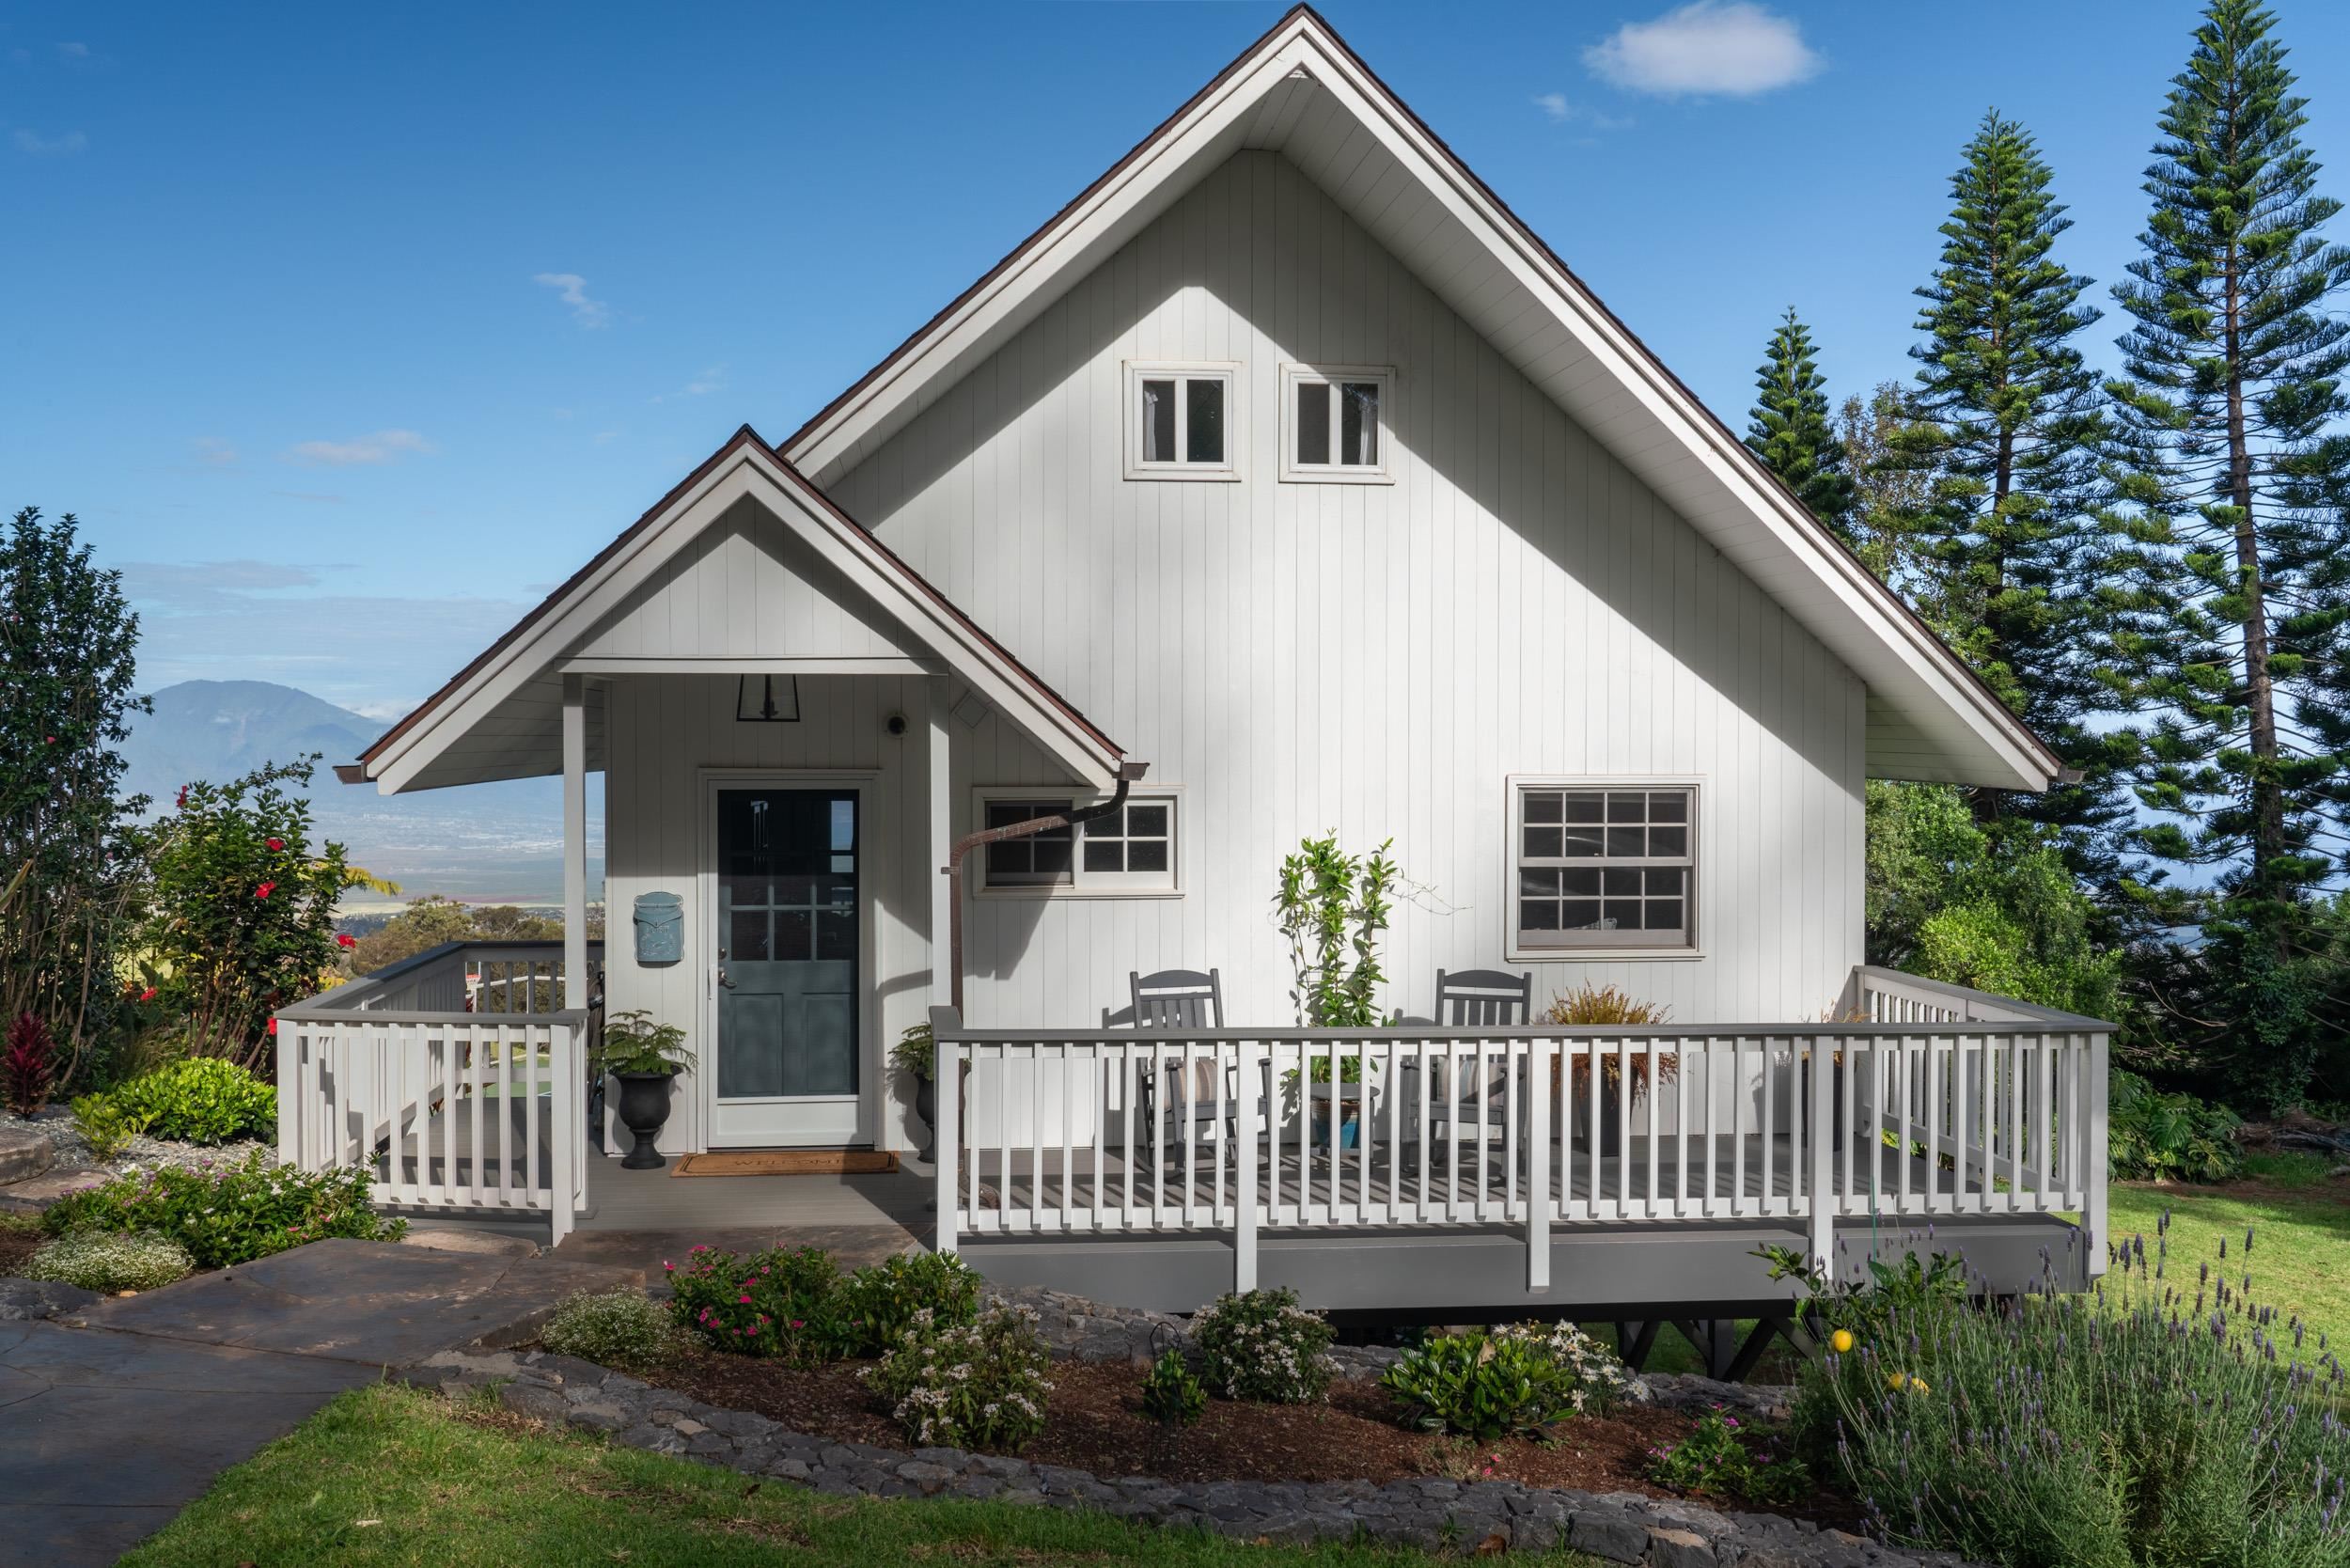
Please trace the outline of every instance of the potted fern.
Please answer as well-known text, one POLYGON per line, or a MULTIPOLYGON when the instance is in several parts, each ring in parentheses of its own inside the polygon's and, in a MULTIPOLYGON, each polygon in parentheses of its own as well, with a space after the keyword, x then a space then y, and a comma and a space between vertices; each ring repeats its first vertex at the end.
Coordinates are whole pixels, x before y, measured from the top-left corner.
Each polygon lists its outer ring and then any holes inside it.
POLYGON ((914 1110, 925 1126, 926 1141, 916 1158, 926 1163, 934 1160, 937 1119, 935 1097, 935 1042, 931 1024, 923 1023, 908 1027, 889 1054, 890 1066, 910 1075, 915 1083, 914 1110))
MULTIPOLYGON (((1544 1018, 1549 1023, 1567 1026, 1653 1026, 1667 1023, 1670 1011, 1662 1005, 1638 1001, 1615 985, 1600 986, 1587 980, 1577 991, 1557 995, 1544 1018)), ((1621 1148, 1623 1098, 1619 1089, 1627 1067, 1623 1055, 1604 1052, 1600 1056, 1600 1140, 1603 1151, 1621 1148)), ((1588 1147, 1592 1057, 1588 1053, 1570 1058, 1570 1097, 1576 1147, 1588 1147)), ((1637 1106, 1652 1090, 1649 1058, 1645 1050, 1629 1053, 1630 1102, 1637 1106)), ((1679 1063, 1675 1053, 1659 1053, 1654 1075, 1662 1085, 1677 1081, 1679 1063)))
POLYGON ((662 1168, 666 1161, 657 1149, 657 1137, 669 1116, 673 1078, 693 1065, 682 1027, 670 1024, 655 1024, 646 1010, 634 1010, 615 1015, 606 1022, 592 1062, 599 1074, 616 1079, 622 1085, 616 1114, 633 1136, 634 1145, 622 1162, 623 1169, 662 1168))

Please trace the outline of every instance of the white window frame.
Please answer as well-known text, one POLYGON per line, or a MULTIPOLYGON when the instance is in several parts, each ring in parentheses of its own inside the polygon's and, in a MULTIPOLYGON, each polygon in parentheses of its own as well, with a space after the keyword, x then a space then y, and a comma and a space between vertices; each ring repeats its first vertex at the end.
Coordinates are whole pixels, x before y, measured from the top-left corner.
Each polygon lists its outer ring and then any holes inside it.
MULTIPOLYGON (((1130 791, 1126 808, 1164 806, 1168 813, 1169 863, 1166 872, 1088 871, 1084 866, 1088 823, 1077 825, 1072 847, 1072 881, 1066 885, 1026 884, 995 885, 989 879, 987 848, 983 846, 973 855, 970 885, 976 897, 994 899, 1180 898, 1183 889, 1184 826, 1180 790, 1162 786, 1147 791, 1130 791)), ((1068 787, 1042 786, 984 786, 974 789, 972 820, 975 828, 986 827, 990 804, 1004 802, 1065 802, 1075 808, 1102 804, 1109 798, 1068 787)))
POLYGON ((1128 361, 1125 365, 1125 476, 1128 479, 1235 481, 1241 477, 1241 445, 1245 425, 1241 401, 1242 368, 1237 361, 1128 361), (1189 397, 1179 384, 1199 380, 1220 381, 1224 388, 1226 435, 1224 460, 1221 463, 1193 463, 1181 460, 1145 462, 1143 382, 1167 379, 1177 380, 1175 450, 1187 450, 1189 397))
POLYGON ((1279 434, 1279 481, 1294 483, 1392 483, 1397 375, 1393 366, 1354 366, 1292 363, 1281 365, 1278 378, 1279 434), (1340 397, 1336 386, 1342 382, 1373 382, 1380 387, 1376 464, 1305 463, 1297 461, 1299 429, 1296 392, 1301 384, 1326 384, 1334 389, 1329 401, 1330 452, 1340 451, 1340 397))
POLYGON ((1508 777, 1502 862, 1505 955, 1517 962, 1648 960, 1689 960, 1702 958, 1704 835, 1701 824, 1707 792, 1703 779, 1697 776, 1644 774, 1614 776, 1574 775, 1512 775, 1508 777), (1677 790, 1689 794, 1687 854, 1678 858, 1576 857, 1595 869, 1682 865, 1684 870, 1683 939, 1677 942, 1649 941, 1647 933, 1559 932, 1555 941, 1529 941, 1521 925, 1520 897, 1526 796, 1531 792, 1677 790))

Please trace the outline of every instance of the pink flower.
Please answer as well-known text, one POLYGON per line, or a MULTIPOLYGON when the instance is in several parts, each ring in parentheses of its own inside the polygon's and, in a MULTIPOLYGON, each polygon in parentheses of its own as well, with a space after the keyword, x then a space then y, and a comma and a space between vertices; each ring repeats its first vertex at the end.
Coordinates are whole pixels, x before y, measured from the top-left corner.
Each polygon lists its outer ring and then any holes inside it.
POLYGON ((738 1300, 739 1304, 750 1304, 752 1299, 748 1294, 744 1294, 739 1295, 738 1300))

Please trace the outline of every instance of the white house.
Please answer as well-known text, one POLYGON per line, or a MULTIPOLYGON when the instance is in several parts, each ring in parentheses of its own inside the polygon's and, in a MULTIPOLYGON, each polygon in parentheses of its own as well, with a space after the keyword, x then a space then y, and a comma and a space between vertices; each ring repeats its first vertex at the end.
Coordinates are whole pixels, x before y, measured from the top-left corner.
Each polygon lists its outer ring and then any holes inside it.
MULTIPOLYGON (((2031 1027, 2039 1067, 2006 1068, 2007 1036, 1899 1037, 1852 1104, 1922 1126, 1935 1094, 1974 1072, 1977 1118, 2076 1117, 2092 1109, 2091 1035, 2049 1033, 2049 1017, 1862 978, 1862 792, 1870 776, 2041 790, 2059 760, 1872 576, 1313 12, 1301 7, 800 431, 772 444, 745 427, 361 759, 348 776, 389 793, 561 772, 567 779, 568 930, 584 906, 584 773, 604 772, 607 1012, 641 1009, 684 1027, 699 1065, 680 1080, 663 1146, 913 1148, 922 1141, 884 1058, 891 1043, 960 991, 962 1028, 1016 1032, 1025 1054, 974 1040, 965 1137, 941 1140, 967 1188, 980 1145, 1032 1153, 1042 1189, 1061 1145, 1121 1151, 1150 1067, 1106 1086, 1090 1034, 1125 1018, 1131 975, 1217 971, 1226 1023, 1260 1034, 1298 1022, 1270 902, 1279 859, 1310 833, 1365 850, 1389 839, 1412 890, 1386 943, 1389 1006, 1432 1017, 1437 971, 1498 970, 1528 976, 1540 1004, 1589 978, 1670 1008, 1679 1052, 1868 1010, 1878 1021, 1973 1020, 2031 1027), (976 849, 966 866, 958 974, 948 944, 950 883, 941 872, 968 834, 1101 803, 1122 808, 1074 826, 976 849), (681 911, 675 954, 640 949, 637 909, 681 911)), ((1675 1126, 1703 1131, 1723 1112, 1660 1094, 1648 1147, 1675 1126)), ((951 1204, 966 1228, 1019 1208, 1006 1190, 951 1204)), ((1236 1125, 1206 1136, 1218 1171, 1253 1162, 1236 1125)), ((2092 1185, 2086 1159, 2044 1182, 2052 1208, 2092 1185)), ((1711 1088, 1769 1081, 1740 1062, 1683 1075, 1711 1088)), ((1085 1207, 1082 1154, 1061 1153, 1063 1206, 1085 1207)), ((1750 1094, 1743 1115, 1794 1116, 1795 1092, 1750 1094)), ((1370 1116, 1402 1119, 1412 1096, 1390 1074, 1370 1116)), ((1984 1159, 1974 1199, 1998 1190, 1999 1147, 1958 1143, 1984 1159)), ((574 938, 568 1005, 587 1002, 586 954, 574 938)), ((1247 1223, 1282 1223, 1277 1191, 1247 1223)))

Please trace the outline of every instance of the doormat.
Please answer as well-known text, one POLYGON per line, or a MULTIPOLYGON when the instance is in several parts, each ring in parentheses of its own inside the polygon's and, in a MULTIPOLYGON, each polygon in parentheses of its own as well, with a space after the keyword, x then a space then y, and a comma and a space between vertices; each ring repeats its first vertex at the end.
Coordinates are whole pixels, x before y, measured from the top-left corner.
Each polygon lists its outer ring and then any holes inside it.
POLYGON ((880 1151, 804 1149, 688 1153, 678 1157, 670 1168, 672 1177, 713 1177, 800 1175, 895 1174, 900 1168, 897 1153, 880 1151))

